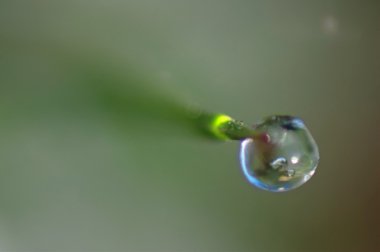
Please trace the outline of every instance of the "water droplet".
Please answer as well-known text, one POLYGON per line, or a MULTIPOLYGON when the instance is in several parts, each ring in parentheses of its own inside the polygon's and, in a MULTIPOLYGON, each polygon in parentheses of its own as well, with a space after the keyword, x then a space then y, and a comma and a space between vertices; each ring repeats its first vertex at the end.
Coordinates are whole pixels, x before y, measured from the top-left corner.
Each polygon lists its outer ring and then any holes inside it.
POLYGON ((313 138, 302 120, 296 117, 286 116, 271 116, 260 123, 255 125, 254 129, 258 137, 245 139, 241 144, 240 159, 243 172, 248 181, 254 185, 262 189, 277 192, 290 190, 298 187, 305 183, 313 175, 318 164, 319 158, 318 148, 313 138), (261 136, 269 136, 264 138, 261 136))

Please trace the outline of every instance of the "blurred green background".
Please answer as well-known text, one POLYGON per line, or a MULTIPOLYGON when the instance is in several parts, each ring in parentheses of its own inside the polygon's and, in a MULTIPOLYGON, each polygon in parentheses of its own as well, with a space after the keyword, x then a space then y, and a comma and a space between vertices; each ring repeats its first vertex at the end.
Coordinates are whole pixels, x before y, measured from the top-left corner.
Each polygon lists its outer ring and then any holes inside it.
POLYGON ((380 146, 380 61, 380 1, 370 1, 246 1, 135 0, 123 1, 0 1, 0 251, 380 251, 380 169, 377 157, 380 146), (270 114, 291 114, 303 117, 319 145, 321 160, 316 175, 305 185, 294 191, 278 194, 261 191, 247 183, 240 170, 237 155, 239 142, 220 143, 202 139, 170 116, 171 100, 184 106, 225 113, 251 124, 270 114))

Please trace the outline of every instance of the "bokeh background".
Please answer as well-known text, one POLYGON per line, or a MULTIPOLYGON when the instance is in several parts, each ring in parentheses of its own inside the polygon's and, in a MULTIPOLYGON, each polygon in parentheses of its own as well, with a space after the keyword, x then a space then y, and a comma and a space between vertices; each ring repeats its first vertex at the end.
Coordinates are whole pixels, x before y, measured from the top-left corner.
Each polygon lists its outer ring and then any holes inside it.
POLYGON ((380 174, 378 154, 380 147, 380 2, 331 0, 313 1, 142 0, 114 1, 12 1, 0 0, 0 251, 380 251, 380 174), (261 191, 248 184, 241 173, 237 156, 239 142, 222 143, 203 139, 169 116, 168 108, 176 103, 186 107, 225 113, 251 124, 270 114, 289 114, 302 116, 320 146, 321 160, 317 173, 308 183, 294 191, 278 194, 261 191))

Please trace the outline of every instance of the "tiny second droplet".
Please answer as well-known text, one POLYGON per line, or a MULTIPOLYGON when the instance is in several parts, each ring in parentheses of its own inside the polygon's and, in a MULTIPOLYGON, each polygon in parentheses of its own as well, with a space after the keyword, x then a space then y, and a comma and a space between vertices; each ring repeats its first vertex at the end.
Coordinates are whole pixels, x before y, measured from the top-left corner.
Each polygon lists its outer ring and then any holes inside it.
POLYGON ((250 183, 262 189, 276 192, 287 191, 299 187, 311 178, 314 173, 319 161, 319 151, 316 143, 302 120, 296 117, 286 116, 273 116, 267 118, 261 123, 256 125, 254 130, 259 137, 246 139, 241 143, 240 156, 241 167, 245 176, 250 183), (264 134, 267 138, 261 138, 264 134))

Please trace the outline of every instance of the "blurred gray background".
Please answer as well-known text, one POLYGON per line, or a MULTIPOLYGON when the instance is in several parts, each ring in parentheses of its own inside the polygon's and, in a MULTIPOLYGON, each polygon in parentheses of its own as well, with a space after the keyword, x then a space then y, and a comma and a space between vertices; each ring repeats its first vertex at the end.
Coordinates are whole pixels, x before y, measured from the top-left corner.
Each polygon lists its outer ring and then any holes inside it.
POLYGON ((133 0, 125 1, 10 1, 0 0, 0 251, 380 251, 380 169, 377 157, 380 146, 380 67, 380 1, 247 1, 133 0), (270 114, 291 114, 303 117, 319 145, 321 161, 315 176, 305 185, 294 191, 278 194, 261 191, 248 184, 241 173, 237 156, 239 142, 220 143, 204 140, 184 129, 181 125, 157 115, 160 106, 149 106, 152 99, 143 95, 157 94, 187 106, 225 113, 251 124, 270 114), (114 120, 113 111, 104 108, 93 94, 96 75, 106 76, 99 86, 115 88, 130 101, 123 120, 114 120))

